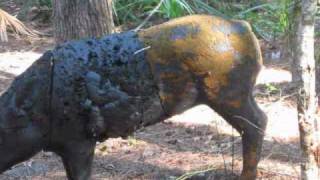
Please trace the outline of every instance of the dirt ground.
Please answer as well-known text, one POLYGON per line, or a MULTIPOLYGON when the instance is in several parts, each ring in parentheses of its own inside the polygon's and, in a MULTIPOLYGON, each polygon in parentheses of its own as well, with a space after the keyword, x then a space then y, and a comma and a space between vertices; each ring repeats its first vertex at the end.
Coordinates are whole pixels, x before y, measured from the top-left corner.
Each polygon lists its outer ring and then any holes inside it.
MULTIPOLYGON (((140 130, 127 139, 110 139, 97 145, 92 179, 101 180, 120 180, 130 179, 138 180, 142 179, 153 180, 190 179, 194 180, 233 179, 239 175, 241 168, 241 140, 238 134, 220 117, 212 110, 204 105, 200 105, 182 114, 173 117, 161 123, 140 130)), ((262 159, 259 165, 258 179, 275 179, 299 179, 300 169, 299 165, 300 157, 296 106, 294 100, 294 92, 290 83, 291 75, 288 69, 289 65, 278 54, 277 50, 270 50, 264 47, 265 65, 259 76, 254 93, 259 105, 268 116, 269 120, 263 147, 262 159)), ((9 86, 14 77, 21 73, 45 51, 54 47, 54 42, 51 36, 37 39, 32 39, 11 37, 7 43, 0 42, 0 94, 9 86)), ((49 152, 41 152, 31 159, 15 166, 1 175, 0 180, 21 179, 44 180, 49 179, 59 180, 66 179, 64 170, 59 157, 49 152)))

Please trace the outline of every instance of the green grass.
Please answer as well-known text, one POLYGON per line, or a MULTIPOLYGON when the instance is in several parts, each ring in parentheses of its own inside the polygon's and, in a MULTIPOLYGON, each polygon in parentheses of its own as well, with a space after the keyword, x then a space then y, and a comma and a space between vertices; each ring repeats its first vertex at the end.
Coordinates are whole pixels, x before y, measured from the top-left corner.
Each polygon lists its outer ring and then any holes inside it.
POLYGON ((172 19, 170 18, 173 18, 180 17, 187 14, 192 14, 195 12, 191 9, 193 8, 184 0, 164 0, 162 6, 161 4, 160 11, 158 12, 162 13, 164 17, 172 19))
MULTIPOLYGON (((154 16, 158 18, 169 19, 175 18, 183 16, 190 14, 200 13, 205 14, 211 14, 223 16, 225 15, 216 9, 212 7, 208 4, 203 2, 203 0, 164 0, 160 7, 156 12, 154 16)), ((135 0, 130 3, 126 0, 114 0, 114 10, 118 25, 119 24, 130 22, 140 22, 144 18, 159 4, 160 0, 135 0)))
MULTIPOLYGON (((247 20, 252 24, 254 30, 257 34, 265 39, 270 40, 274 39, 285 34, 289 26, 289 15, 293 5, 293 0, 265 1, 260 1, 261 3, 229 3, 222 0, 209 0, 205 1, 201 0, 164 0, 162 4, 153 16, 156 18, 165 19, 165 20, 187 15, 190 14, 208 14, 220 16, 226 18, 231 18, 247 20)), ((114 0, 114 8, 118 25, 130 22, 134 22, 137 24, 143 20, 158 4, 161 0, 134 0, 130 3, 126 0, 114 0)))

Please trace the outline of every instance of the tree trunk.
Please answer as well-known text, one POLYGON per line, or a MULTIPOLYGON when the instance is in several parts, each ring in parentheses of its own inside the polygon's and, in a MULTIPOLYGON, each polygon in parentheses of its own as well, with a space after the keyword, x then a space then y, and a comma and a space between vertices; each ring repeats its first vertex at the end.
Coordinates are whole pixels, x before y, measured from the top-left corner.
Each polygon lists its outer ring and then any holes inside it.
POLYGON ((297 44, 299 44, 298 39, 299 34, 297 33, 301 33, 297 31, 297 29, 300 29, 301 23, 300 19, 301 17, 301 5, 300 1, 294 0, 295 2, 294 8, 293 9, 291 13, 290 11, 290 20, 289 33, 288 37, 287 46, 286 50, 289 51, 288 54, 286 54, 289 59, 289 60, 291 63, 292 82, 297 83, 299 83, 301 80, 301 72, 297 72, 299 71, 300 58, 296 58, 295 55, 296 57, 295 53, 300 50, 298 50, 297 44))
POLYGON ((55 38, 58 43, 73 39, 100 37, 104 35, 112 33, 114 25, 112 14, 112 0, 53 0, 54 18, 55 34, 55 38))
POLYGON ((315 89, 315 71, 314 48, 314 25, 316 9, 316 0, 302 0, 301 5, 301 11, 300 22, 297 31, 297 40, 295 56, 299 63, 297 68, 301 81, 299 81, 299 92, 297 100, 298 118, 299 123, 300 139, 301 147, 302 151, 301 174, 301 178, 304 180, 312 180, 319 179, 319 170, 317 166, 316 158, 316 149, 319 143, 316 136, 315 131, 315 127, 316 123, 315 114, 317 105, 317 101, 315 89))

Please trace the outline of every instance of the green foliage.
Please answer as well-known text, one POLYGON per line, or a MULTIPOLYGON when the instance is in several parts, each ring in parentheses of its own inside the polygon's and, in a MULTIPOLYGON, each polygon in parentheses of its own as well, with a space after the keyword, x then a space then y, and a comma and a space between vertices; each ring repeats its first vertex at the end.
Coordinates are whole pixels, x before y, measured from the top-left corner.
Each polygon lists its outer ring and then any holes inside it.
POLYGON ((50 8, 52 7, 52 0, 14 0, 18 3, 22 4, 24 6, 22 7, 31 8, 33 6, 46 6, 50 8))
POLYGON ((167 18, 173 18, 180 17, 186 14, 187 13, 189 14, 193 14, 194 13, 191 6, 184 0, 164 0, 164 1, 160 8, 160 13, 161 13, 167 18))
POLYGON ((50 0, 38 0, 38 4, 41 6, 53 7, 52 6, 52 1, 50 0))
MULTIPOLYGON (((164 19, 170 19, 196 13, 209 14, 224 16, 224 14, 220 12, 216 9, 207 3, 203 2, 203 0, 164 0, 160 7, 153 16, 164 19)), ((145 17, 159 4, 161 0, 135 0, 130 3, 126 0, 114 0, 114 10, 118 24, 121 24, 131 22, 139 22, 145 17)))
POLYGON ((266 88, 266 92, 267 90, 268 94, 274 94, 279 92, 281 90, 273 84, 269 83, 268 82, 265 86, 266 88))
POLYGON ((130 3, 129 4, 127 0, 114 0, 113 3, 113 8, 115 16, 115 18, 118 24, 122 24, 130 22, 134 22, 141 21, 143 16, 146 15, 146 12, 151 11, 157 4, 158 3, 154 0, 140 0, 130 1, 130 3))
POLYGON ((26 17, 28 11, 33 7, 39 7, 37 8, 41 7, 46 6, 49 8, 52 8, 52 0, 15 0, 16 2, 21 4, 22 6, 20 11, 18 15, 18 19, 20 19, 24 20, 26 17))
MULTIPOLYGON (((293 6, 294 0, 282 0, 272 1, 264 0, 248 2, 249 1, 240 1, 240 2, 217 0, 209 0, 205 1, 201 0, 164 0, 160 7, 154 15, 155 17, 160 18, 169 19, 195 13, 200 14, 208 14, 221 16, 227 18, 243 19, 249 21, 252 25, 255 32, 265 39, 270 40, 283 35, 288 31, 290 16, 290 12, 293 6)), ((114 10, 119 24, 130 22, 134 22, 138 23, 152 11, 158 4, 161 0, 132 0, 129 4, 127 0, 114 0, 114 10)))
POLYGON ((140 143, 139 140, 138 140, 133 136, 129 136, 127 140, 128 140, 128 145, 131 146, 136 146, 140 143))
POLYGON ((250 7, 244 6, 241 11, 237 14, 233 16, 234 18, 247 20, 251 23, 255 32, 259 35, 265 39, 270 40, 274 39, 285 34, 288 30, 290 22, 290 13, 293 6, 293 0, 282 0, 278 1, 267 2, 250 7))

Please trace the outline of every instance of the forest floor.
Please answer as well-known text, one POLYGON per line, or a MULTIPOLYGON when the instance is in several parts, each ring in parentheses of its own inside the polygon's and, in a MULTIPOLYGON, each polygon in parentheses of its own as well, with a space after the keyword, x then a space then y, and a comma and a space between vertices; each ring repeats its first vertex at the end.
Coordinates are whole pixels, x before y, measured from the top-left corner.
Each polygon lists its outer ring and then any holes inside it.
MULTIPOLYGON (((163 179, 167 180, 176 179, 183 175, 190 176, 192 180, 231 179, 238 176, 242 167, 241 152, 241 140, 238 134, 219 116, 212 110, 204 105, 200 105, 184 113, 170 118, 161 123, 140 130, 127 139, 115 138, 106 141, 97 145, 93 169, 93 179, 123 180, 128 179, 148 179, 153 180, 163 179)), ((272 50, 263 44, 262 48, 264 53, 265 65, 258 77, 257 85, 254 91, 255 97, 259 105, 268 116, 269 120, 258 174, 259 179, 299 179, 300 169, 299 165, 300 157, 296 104, 294 100, 294 92, 289 69, 289 63, 280 57, 278 48, 272 50)), ((45 51, 54 47, 54 41, 52 37, 46 37, 35 39, 11 37, 7 43, 0 42, 0 94, 8 87, 14 78, 22 72, 45 51)), ((0 176, 0 180, 19 179, 26 179, 39 180, 52 179, 56 180, 65 179, 65 173, 60 158, 51 152, 41 152, 31 159, 15 166, 0 176)), ((41 27, 36 30, 50 32, 50 27, 41 27)))

